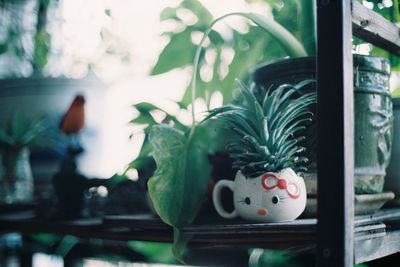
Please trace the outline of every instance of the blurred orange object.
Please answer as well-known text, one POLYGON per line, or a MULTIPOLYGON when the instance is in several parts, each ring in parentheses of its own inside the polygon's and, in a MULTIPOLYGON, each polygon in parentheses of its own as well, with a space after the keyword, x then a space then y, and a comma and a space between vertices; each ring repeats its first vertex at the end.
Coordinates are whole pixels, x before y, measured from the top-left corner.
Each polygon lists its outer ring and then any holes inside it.
POLYGON ((71 105, 67 111, 64 115, 60 123, 59 128, 61 131, 67 135, 76 134, 84 127, 85 120, 84 109, 85 98, 81 95, 77 95, 73 101, 71 105))

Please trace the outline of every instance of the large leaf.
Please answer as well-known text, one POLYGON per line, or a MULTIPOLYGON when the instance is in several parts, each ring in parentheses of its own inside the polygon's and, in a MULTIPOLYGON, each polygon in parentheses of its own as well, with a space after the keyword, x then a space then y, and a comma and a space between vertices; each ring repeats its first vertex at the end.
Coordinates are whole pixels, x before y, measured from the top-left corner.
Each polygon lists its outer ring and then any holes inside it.
POLYGON ((171 19, 179 21, 181 21, 177 16, 177 8, 167 7, 164 9, 163 9, 160 15, 160 21, 163 21, 171 19))
POLYGON ((192 63, 194 51, 196 47, 192 44, 191 37, 191 31, 187 29, 179 33, 172 36, 168 44, 164 48, 160 55, 156 64, 151 71, 151 75, 156 75, 164 73, 176 68, 184 67, 192 63))
POLYGON ((207 157, 207 143, 199 138, 202 133, 201 128, 197 128, 192 138, 189 141, 187 136, 183 133, 166 125, 155 125, 150 132, 149 140, 153 147, 153 156, 157 164, 157 169, 153 177, 151 177, 148 183, 150 196, 157 212, 164 221, 170 225, 179 228, 191 223, 197 214, 206 192, 209 178, 210 168, 207 157))
POLYGON ((155 209, 158 214, 164 222, 174 227, 174 253, 181 261, 183 257, 183 252, 190 237, 182 235, 181 228, 193 222, 200 208, 205 196, 210 175, 210 168, 207 156, 208 144, 203 140, 208 130, 204 127, 200 127, 196 128, 193 134, 188 136, 181 132, 166 125, 155 125, 150 132, 149 139, 153 147, 153 156, 157 164, 157 168, 153 176, 148 180, 148 190, 155 209))
POLYGON ((212 22, 213 18, 212 14, 206 9, 200 1, 196 0, 191 0, 189 1, 183 1, 180 5, 180 7, 191 11, 198 18, 198 22, 196 24, 199 26, 204 26, 206 27, 212 22))

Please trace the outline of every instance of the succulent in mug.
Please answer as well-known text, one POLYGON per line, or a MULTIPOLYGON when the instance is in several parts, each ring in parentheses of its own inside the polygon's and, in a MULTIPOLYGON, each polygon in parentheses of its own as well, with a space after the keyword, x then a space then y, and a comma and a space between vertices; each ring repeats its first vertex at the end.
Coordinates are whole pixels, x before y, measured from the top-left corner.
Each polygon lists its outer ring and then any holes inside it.
POLYGON ((294 85, 283 85, 272 91, 267 92, 261 104, 249 89, 239 81, 237 82, 242 96, 242 105, 228 105, 212 110, 206 119, 214 118, 222 122, 223 126, 234 133, 236 137, 227 142, 227 150, 234 161, 233 168, 238 170, 235 181, 221 180, 216 184, 213 194, 213 202, 218 213, 225 218, 232 218, 239 216, 245 219, 264 222, 278 222, 295 220, 303 211, 306 204, 306 191, 303 179, 297 173, 304 171, 307 158, 302 155, 305 149, 298 143, 305 138, 301 133, 305 128, 304 123, 311 120, 312 114, 309 110, 309 105, 316 102, 316 94, 312 92, 303 94, 299 97, 293 98, 294 94, 300 94, 305 87, 315 81, 307 80, 294 85), (235 211, 227 213, 220 204, 220 192, 222 187, 227 187, 233 190, 235 211), (285 200, 280 204, 280 199, 285 200))

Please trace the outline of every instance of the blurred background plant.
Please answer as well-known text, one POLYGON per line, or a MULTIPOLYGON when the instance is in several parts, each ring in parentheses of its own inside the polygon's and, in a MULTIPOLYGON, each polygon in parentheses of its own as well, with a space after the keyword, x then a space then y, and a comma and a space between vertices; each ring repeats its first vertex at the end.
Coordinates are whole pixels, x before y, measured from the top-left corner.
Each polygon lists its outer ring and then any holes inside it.
MULTIPOLYGON (((91 53, 81 47, 84 53, 71 54, 69 50, 74 49, 73 40, 69 39, 68 30, 65 25, 68 21, 68 5, 65 1, 53 0, 0 0, 0 78, 17 77, 26 77, 35 75, 44 76, 67 76, 84 77, 89 71, 100 67, 102 60, 110 56, 119 59, 113 61, 122 65, 130 63, 130 52, 126 44, 112 31, 113 24, 111 10, 103 6, 102 16, 109 19, 109 23, 98 23, 95 32, 90 33, 96 37, 91 42, 97 46, 91 48, 91 53)), ((83 8, 88 3, 82 3, 83 8)))
POLYGON ((30 149, 34 146, 39 146, 49 148, 55 148, 55 140, 48 130, 46 120, 40 117, 32 119, 27 119, 22 113, 14 113, 0 129, 0 203, 4 204, 29 203, 33 202, 34 184, 29 157, 30 149))
POLYGON ((46 120, 43 118, 35 118, 29 121, 23 114, 19 113, 14 113, 8 120, 6 124, 0 130, 0 149, 20 149, 24 147, 28 147, 34 145, 46 145, 49 141, 45 135, 47 129, 46 124, 46 120))
POLYGON ((44 0, 34 0, 36 1, 22 0, 11 1, 7 0, 0 0, 0 66, 4 66, 11 63, 14 67, 10 68, 0 67, 0 75, 4 77, 14 76, 18 77, 22 77, 42 71, 46 65, 51 54, 51 36, 48 30, 48 25, 54 23, 49 15, 56 6, 58 1, 44 0), (36 13, 36 17, 31 15, 36 13))
MULTIPOLYGON (((262 62, 284 58, 288 55, 277 42, 261 28, 246 21, 234 26, 218 25, 210 33, 200 60, 198 83, 196 97, 204 99, 208 107, 213 93, 222 94, 224 103, 228 103, 233 99, 232 90, 235 78, 243 79, 248 81, 250 70, 262 62)), ((195 50, 204 32, 215 18, 200 1, 183 1, 175 7, 168 7, 163 10, 160 16, 161 22, 175 25, 173 30, 164 32, 163 35, 168 36, 169 41, 160 54, 157 62, 151 71, 151 75, 156 75, 168 72, 178 68, 192 67, 195 50)), ((308 54, 313 55, 315 51, 314 10, 313 1, 308 0, 302 1, 252 0, 247 2, 258 7, 257 13, 273 19, 282 25, 303 43, 307 50, 308 54)), ((191 102, 190 90, 187 89, 179 104, 183 107, 187 107, 191 102)))

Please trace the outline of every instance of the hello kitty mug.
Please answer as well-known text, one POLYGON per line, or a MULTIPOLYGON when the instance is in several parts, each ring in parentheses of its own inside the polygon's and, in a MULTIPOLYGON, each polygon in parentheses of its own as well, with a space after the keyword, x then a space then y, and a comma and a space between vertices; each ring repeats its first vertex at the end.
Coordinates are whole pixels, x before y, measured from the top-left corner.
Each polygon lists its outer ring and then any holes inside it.
POLYGON ((265 222, 283 222, 292 221, 299 217, 304 210, 306 205, 306 187, 303 179, 299 176, 290 168, 286 168, 277 173, 269 172, 255 178, 246 178, 239 170, 236 175, 235 181, 225 180, 220 180, 215 186, 213 193, 213 203, 219 215, 225 218, 230 219, 240 216, 241 218, 252 221, 265 222), (221 189, 226 187, 233 191, 234 211, 228 212, 222 207, 220 199, 221 189))

